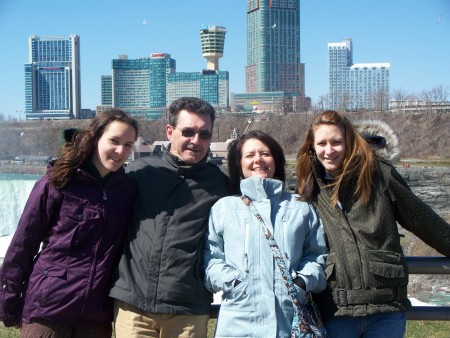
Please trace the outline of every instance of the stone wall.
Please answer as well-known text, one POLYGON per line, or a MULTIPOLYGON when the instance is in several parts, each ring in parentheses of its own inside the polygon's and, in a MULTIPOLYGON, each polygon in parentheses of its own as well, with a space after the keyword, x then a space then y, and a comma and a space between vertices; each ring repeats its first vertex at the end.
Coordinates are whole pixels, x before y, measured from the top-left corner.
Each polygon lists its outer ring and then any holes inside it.
POLYGON ((450 167, 417 167, 404 168, 398 168, 399 173, 402 175, 414 193, 425 202, 430 205, 433 209, 435 211, 443 217, 446 218, 450 215, 450 167))

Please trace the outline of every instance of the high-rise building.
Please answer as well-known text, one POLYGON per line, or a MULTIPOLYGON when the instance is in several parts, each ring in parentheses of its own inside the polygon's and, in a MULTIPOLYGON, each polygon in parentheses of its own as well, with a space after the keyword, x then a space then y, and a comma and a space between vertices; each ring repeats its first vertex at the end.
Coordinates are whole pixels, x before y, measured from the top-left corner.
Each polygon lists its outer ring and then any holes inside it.
POLYGON ((225 71, 211 70, 204 70, 201 72, 177 72, 168 75, 167 88, 167 105, 179 98, 185 96, 198 97, 203 99, 210 103, 214 107, 219 110, 229 110, 229 72, 225 71))
POLYGON ((223 56, 225 37, 226 31, 225 27, 217 26, 202 26, 200 29, 200 33, 201 45, 203 57, 207 59, 207 70, 219 70, 219 59, 223 56))
POLYGON ((130 59, 125 55, 120 55, 118 59, 112 59, 112 103, 113 107, 121 109, 133 115, 139 115, 151 119, 157 119, 164 113, 166 104, 166 87, 168 74, 175 72, 176 66, 176 61, 171 58, 170 54, 162 53, 153 53, 150 58, 130 59))
POLYGON ((27 119, 67 119, 80 117, 81 103, 80 68, 80 39, 78 35, 70 35, 68 39, 61 37, 41 37, 33 35, 29 37, 29 63, 25 64, 25 113, 27 119))
POLYGON ((328 109, 349 110, 371 109, 384 110, 389 108, 390 63, 365 63, 353 64, 353 48, 351 39, 347 38, 337 43, 328 43, 329 88, 327 102, 328 109))
POLYGON ((112 76, 110 75, 102 75, 101 78, 101 105, 104 106, 112 106, 112 76))
POLYGON ((278 91, 297 92, 301 95, 305 95, 304 72, 304 66, 301 62, 300 53, 300 0, 247 0, 247 55, 246 78, 246 92, 273 92, 278 91))

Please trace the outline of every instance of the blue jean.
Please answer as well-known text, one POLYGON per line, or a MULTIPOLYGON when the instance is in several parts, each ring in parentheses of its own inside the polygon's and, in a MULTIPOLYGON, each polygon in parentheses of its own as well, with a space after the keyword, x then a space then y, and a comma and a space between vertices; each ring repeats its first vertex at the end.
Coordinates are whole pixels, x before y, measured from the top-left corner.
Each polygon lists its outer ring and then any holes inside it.
POLYGON ((394 313, 378 314, 360 317, 351 317, 349 316, 335 317, 326 321, 325 325, 329 338, 387 338, 403 338, 406 330, 406 317, 404 312, 392 312, 394 313))

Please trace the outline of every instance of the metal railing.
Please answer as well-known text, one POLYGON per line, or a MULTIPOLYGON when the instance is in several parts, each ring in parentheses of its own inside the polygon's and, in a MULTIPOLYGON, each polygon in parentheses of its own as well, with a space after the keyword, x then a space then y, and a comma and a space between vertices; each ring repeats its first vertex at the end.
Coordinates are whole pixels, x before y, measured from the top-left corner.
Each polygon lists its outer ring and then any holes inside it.
MULTIPOLYGON (((450 258, 444 257, 418 257, 408 256, 406 258, 408 269, 410 274, 450 274, 450 258)), ((450 306, 414 306, 411 310, 406 312, 407 320, 450 320, 450 306)), ((220 305, 215 304, 211 305, 210 318, 217 318, 220 309, 220 305)))
MULTIPOLYGON (((409 274, 445 274, 450 275, 450 258, 446 257, 424 257, 408 256, 406 258, 409 274)), ((450 306, 414 306, 411 310, 406 312, 407 320, 436 320, 445 321, 450 320, 450 306)), ((212 318, 217 318, 220 309, 220 305, 216 304, 211 305, 210 316, 212 318)), ((2 262, 0 260, 0 268, 2 262)))
MULTIPOLYGON (((416 257, 408 256, 407 258, 408 269, 410 274, 445 274, 450 275, 450 258, 444 257, 416 257)), ((406 313, 408 320, 450 320, 450 306, 414 306, 411 310, 406 313)))

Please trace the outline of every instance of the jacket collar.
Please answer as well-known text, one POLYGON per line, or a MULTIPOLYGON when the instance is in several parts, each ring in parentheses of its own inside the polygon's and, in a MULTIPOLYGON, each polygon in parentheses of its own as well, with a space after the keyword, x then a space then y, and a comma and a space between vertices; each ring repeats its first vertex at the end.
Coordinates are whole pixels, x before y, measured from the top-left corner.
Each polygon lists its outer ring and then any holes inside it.
POLYGON ((282 193, 284 188, 284 184, 280 180, 274 179, 263 179, 256 177, 251 177, 241 180, 240 186, 242 194, 248 197, 254 201, 259 201, 265 199, 271 199, 280 197, 282 193))
POLYGON ((165 151, 164 155, 164 159, 179 173, 177 174, 183 175, 191 173, 196 171, 204 167, 207 163, 207 156, 204 157, 200 162, 193 164, 188 164, 183 161, 178 157, 170 152, 170 145, 169 148, 165 151))
POLYGON ((312 170, 317 182, 321 188, 327 184, 327 182, 325 178, 325 170, 323 166, 320 163, 315 155, 312 155, 312 160, 311 158, 312 164, 312 170))
MULTIPOLYGON (((91 164, 84 163, 74 171, 73 178, 86 182, 90 182, 94 184, 99 184, 104 187, 111 186, 122 180, 126 176, 124 166, 120 167, 116 172, 112 172, 107 175, 102 179, 96 168, 91 164), (86 167, 92 166, 90 170, 86 167), (95 169, 96 173, 91 171, 95 169)), ((47 167, 47 173, 53 170, 56 161, 52 159, 49 163, 47 167)))

